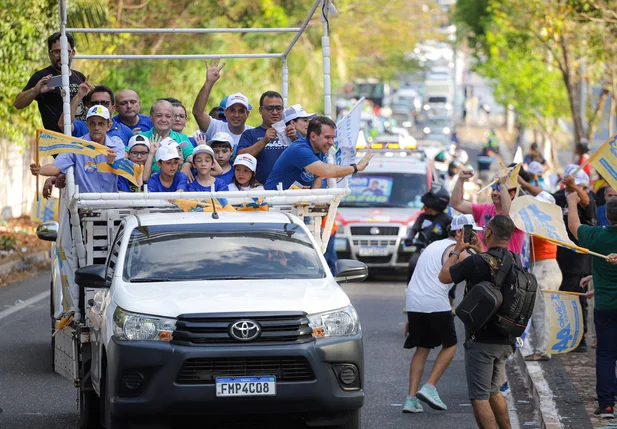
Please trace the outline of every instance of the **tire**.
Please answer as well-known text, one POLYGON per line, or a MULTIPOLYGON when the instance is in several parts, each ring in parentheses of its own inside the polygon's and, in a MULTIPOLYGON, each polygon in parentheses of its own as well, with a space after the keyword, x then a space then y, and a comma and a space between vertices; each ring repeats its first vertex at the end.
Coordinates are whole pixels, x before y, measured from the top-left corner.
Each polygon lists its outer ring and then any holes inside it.
POLYGON ((348 418, 346 423, 340 424, 338 425, 328 426, 327 429, 361 429, 361 415, 360 410, 356 410, 351 412, 347 413, 348 418))
POLYGON ((80 387, 79 411, 80 409, 80 429, 98 429, 102 428, 100 415, 101 407, 101 401, 94 390, 85 390, 80 387))

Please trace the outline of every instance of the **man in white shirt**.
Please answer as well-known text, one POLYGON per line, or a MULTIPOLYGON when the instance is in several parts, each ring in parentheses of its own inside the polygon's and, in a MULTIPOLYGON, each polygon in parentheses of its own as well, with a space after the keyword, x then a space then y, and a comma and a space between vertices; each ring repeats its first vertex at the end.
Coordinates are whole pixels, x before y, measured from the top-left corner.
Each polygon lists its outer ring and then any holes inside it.
POLYGON ((227 63, 219 64, 220 60, 216 59, 211 61, 210 65, 206 62, 207 71, 206 76, 206 81, 197 96, 193 105, 192 112, 202 132, 205 133, 205 140, 210 141, 217 132, 224 132, 228 133, 232 136, 234 143, 234 148, 237 146, 243 131, 254 128, 245 124, 250 113, 251 107, 246 96, 241 93, 236 93, 228 96, 224 112, 227 122, 217 119, 212 118, 205 110, 214 84, 220 79, 220 72, 227 63))
MULTIPOLYGON (((470 225, 474 231, 482 230, 475 223, 471 215, 462 215, 454 218, 450 226, 449 237, 432 243, 426 247, 420 256, 406 292, 406 309, 408 317, 408 333, 404 347, 410 349, 416 347, 410 366, 409 392, 402 410, 406 413, 418 413, 423 412, 421 400, 432 408, 438 410, 447 410, 447 407, 440 398, 435 386, 450 364, 455 354, 457 340, 453 316, 448 294, 454 283, 444 284, 439 281, 438 277, 444 262, 454 250, 456 237, 463 235, 465 225, 470 225), (419 391, 418 389, 427 357, 432 348, 443 346, 436 359, 426 384, 419 391)), ((483 252, 482 243, 477 240, 478 251, 483 252)), ((465 252, 459 257, 462 259, 469 255, 465 252)))

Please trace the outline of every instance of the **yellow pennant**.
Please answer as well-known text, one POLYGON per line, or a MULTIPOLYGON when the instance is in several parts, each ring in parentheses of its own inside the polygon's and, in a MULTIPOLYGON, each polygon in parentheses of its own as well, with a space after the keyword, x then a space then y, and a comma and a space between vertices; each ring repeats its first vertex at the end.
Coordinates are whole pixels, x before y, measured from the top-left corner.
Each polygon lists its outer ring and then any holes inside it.
POLYGON ((97 143, 76 138, 52 131, 44 129, 37 129, 37 133, 36 137, 39 154, 42 156, 49 156, 64 153, 71 153, 85 155, 93 158, 99 155, 107 155, 109 148, 103 145, 97 143))

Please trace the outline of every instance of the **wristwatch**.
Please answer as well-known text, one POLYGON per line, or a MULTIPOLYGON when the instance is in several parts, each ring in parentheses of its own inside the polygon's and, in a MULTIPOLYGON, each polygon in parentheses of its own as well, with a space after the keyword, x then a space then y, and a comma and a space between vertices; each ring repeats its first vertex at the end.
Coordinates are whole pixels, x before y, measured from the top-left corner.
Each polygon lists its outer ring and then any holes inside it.
POLYGON ((357 164, 354 163, 349 165, 352 166, 354 168, 354 172, 351 174, 354 174, 358 172, 357 164))
POLYGON ((449 253, 448 257, 453 256, 451 255, 455 255, 457 256, 457 260, 460 256, 460 253, 458 251, 454 250, 453 250, 449 253))

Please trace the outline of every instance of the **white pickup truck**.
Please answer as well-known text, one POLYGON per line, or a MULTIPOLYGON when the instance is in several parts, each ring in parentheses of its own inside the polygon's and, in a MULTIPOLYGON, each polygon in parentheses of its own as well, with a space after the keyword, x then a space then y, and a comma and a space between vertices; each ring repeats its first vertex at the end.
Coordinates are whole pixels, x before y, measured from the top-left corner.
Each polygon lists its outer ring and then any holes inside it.
MULTIPOLYGON (((329 428, 360 428, 360 409, 364 402, 363 348, 361 327, 356 311, 338 282, 365 279, 368 268, 360 261, 338 260, 338 278, 332 276, 321 251, 320 235, 309 229, 328 211, 327 206, 272 204, 269 211, 188 213, 173 207, 119 209, 121 193, 114 202, 112 194, 77 194, 69 182, 69 206, 79 219, 87 264, 74 271, 74 284, 63 282, 63 246, 79 247, 74 228, 68 238, 59 231, 64 243, 54 243, 52 290, 52 326, 57 328, 54 334, 54 370, 72 380, 80 391, 81 427, 114 429, 144 425, 149 428, 186 427, 195 419, 212 422, 227 415, 239 419, 286 421, 329 428), (69 308, 77 287, 77 308, 69 308), (308 227, 301 219, 315 217, 308 227)), ((263 191, 267 199, 336 201, 342 189, 311 191, 263 191)), ((48 222, 39 228, 39 237, 53 241, 58 226, 48 222)), ((239 197, 247 193, 218 193, 239 197)), ((153 206, 163 202, 149 196, 153 206)))

